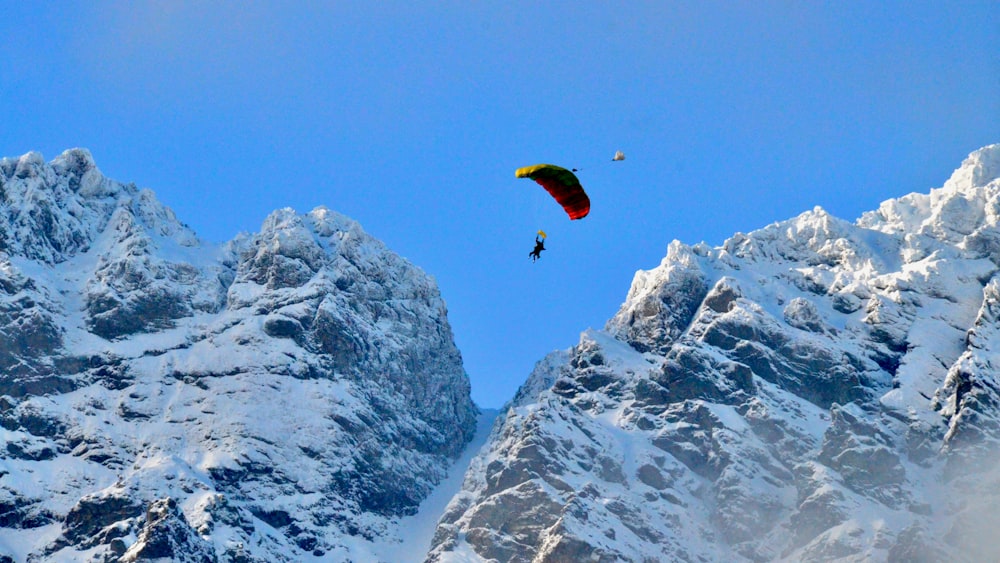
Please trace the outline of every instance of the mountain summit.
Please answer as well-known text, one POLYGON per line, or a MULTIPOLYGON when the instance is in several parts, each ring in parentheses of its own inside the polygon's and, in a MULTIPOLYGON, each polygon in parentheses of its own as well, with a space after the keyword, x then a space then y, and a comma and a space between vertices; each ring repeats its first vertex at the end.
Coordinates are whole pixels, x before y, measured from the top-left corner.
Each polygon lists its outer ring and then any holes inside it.
POLYGON ((103 177, 88 152, 76 148, 47 163, 36 153, 0 160, 0 416, 6 445, 0 456, 0 561, 232 561, 251 562, 347 560, 399 516, 413 513, 472 437, 477 412, 437 287, 431 278, 363 231, 355 221, 321 207, 301 216, 288 208, 272 213, 257 234, 245 234, 220 247, 203 242, 150 192, 103 177))
POLYGON ((1000 431, 1000 144, 975 151, 940 189, 890 200, 852 224, 817 209, 748 234, 737 234, 718 247, 673 242, 659 267, 637 273, 622 307, 603 329, 584 332, 576 346, 543 359, 509 406, 442 519, 428 561, 888 561, 997 560, 1000 550, 990 534, 997 528, 1000 431))

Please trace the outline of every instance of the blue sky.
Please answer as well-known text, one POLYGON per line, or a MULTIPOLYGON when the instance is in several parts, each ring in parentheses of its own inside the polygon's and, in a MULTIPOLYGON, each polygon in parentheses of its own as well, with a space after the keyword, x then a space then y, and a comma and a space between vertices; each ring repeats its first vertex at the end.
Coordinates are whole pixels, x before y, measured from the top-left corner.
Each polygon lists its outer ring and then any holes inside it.
POLYGON ((546 353, 575 345, 582 330, 601 327, 623 302, 635 271, 657 266, 671 240, 717 245, 736 232, 751 231, 818 206, 849 221, 887 199, 940 186, 970 151, 1000 141, 1000 8, 996 1, 886 2, 509 2, 28 2, 0 0, 0 156, 18 156, 34 149, 50 160, 69 147, 87 147, 106 176, 149 187, 204 239, 220 243, 243 231, 255 232, 272 210, 288 206, 304 213, 321 204, 345 214, 437 279, 479 405, 501 406, 546 353), (590 217, 570 223, 536 183, 513 178, 517 167, 543 162, 578 168, 593 205, 590 217), (538 228, 549 233, 548 249, 535 265, 526 258, 538 228), (626 162, 609 162, 616 149, 626 152, 626 162))

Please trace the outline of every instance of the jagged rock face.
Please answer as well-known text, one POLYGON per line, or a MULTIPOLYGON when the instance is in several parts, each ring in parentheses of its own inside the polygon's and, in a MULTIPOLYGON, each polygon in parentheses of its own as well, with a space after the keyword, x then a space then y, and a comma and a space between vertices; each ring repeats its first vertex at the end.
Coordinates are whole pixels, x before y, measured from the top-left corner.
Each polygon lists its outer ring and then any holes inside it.
MULTIPOLYGON (((123 553, 119 559, 120 563, 133 563, 138 561, 163 560, 179 563, 215 563, 219 559, 212 545, 197 535, 187 521, 183 513, 172 498, 158 499, 151 503, 145 514, 145 523, 138 535, 137 541, 123 553)), ((123 546, 123 542, 112 547, 112 554, 117 555, 123 546)))
POLYGON ((286 209, 268 216, 261 231, 216 247, 202 242, 149 192, 104 178, 86 151, 74 149, 47 164, 36 154, 0 161, 0 417, 5 439, 0 465, 0 555, 20 561, 230 561, 259 562, 345 559, 353 543, 381 535, 392 518, 412 512, 474 432, 476 411, 439 292, 432 279, 364 232, 354 221, 321 207, 303 216, 286 209))
POLYGON ((624 305, 602 330, 583 333, 579 345, 541 361, 498 424, 439 525, 428 561, 882 561, 997 560, 1000 552, 988 534, 999 522, 989 504, 996 499, 1000 445, 1000 245, 1000 144, 973 153, 941 189, 889 201, 851 225, 818 209, 749 234, 739 234, 718 248, 674 242, 658 269, 638 273, 624 305))

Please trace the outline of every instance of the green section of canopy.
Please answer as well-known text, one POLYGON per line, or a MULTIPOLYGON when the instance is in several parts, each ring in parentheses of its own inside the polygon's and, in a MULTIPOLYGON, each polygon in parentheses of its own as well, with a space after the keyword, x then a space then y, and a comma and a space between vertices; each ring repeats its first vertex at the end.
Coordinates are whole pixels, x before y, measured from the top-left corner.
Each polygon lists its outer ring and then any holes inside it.
POLYGON ((550 179, 567 187, 576 187, 581 186, 580 181, 572 171, 555 165, 547 164, 539 164, 531 166, 523 167, 516 170, 515 175, 518 178, 530 178, 536 180, 543 179, 550 179))

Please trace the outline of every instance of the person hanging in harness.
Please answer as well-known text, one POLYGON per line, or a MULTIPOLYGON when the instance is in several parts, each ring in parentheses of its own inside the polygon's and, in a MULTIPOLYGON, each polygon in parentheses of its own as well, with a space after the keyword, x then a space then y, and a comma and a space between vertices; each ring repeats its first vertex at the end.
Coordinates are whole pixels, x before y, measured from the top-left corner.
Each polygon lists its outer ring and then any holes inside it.
POLYGON ((532 259, 533 262, 540 258, 540 253, 545 249, 544 244, 544 240, 540 238, 536 234, 536 241, 534 249, 528 254, 532 259))

